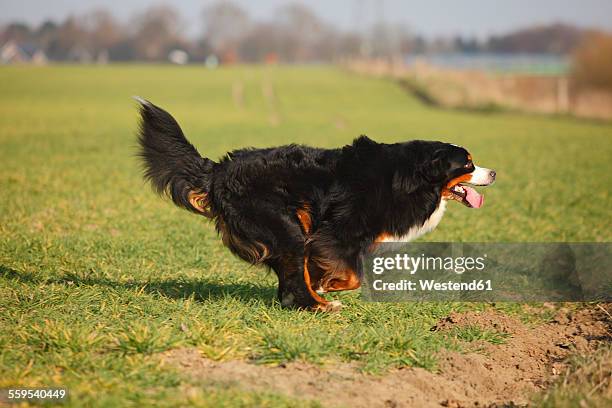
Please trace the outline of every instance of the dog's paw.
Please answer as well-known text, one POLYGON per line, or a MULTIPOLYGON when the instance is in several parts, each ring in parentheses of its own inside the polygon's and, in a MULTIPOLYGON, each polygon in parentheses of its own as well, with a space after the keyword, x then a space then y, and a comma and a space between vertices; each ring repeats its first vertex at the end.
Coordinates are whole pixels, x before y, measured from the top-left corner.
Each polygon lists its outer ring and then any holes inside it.
POLYGON ((331 302, 321 303, 316 305, 313 309, 314 311, 329 312, 337 312, 341 311, 342 307, 343 307, 341 302, 339 301, 329 301, 331 302))
POLYGON ((294 303, 295 297, 292 293, 287 293, 282 297, 281 304, 282 306, 286 308, 290 308, 294 307, 294 303))
POLYGON ((326 311, 333 312, 338 312, 342 310, 343 306, 341 302, 339 301, 330 301, 328 305, 328 310, 326 311))

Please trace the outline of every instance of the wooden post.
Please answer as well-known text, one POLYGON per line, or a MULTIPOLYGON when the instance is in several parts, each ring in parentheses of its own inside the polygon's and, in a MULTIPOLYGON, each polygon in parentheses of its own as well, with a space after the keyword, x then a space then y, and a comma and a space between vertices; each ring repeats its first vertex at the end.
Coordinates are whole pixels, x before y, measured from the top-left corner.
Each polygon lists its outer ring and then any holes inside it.
POLYGON ((556 103, 557 113, 567 113, 569 110, 569 82, 566 76, 561 76, 557 78, 556 95, 556 103))

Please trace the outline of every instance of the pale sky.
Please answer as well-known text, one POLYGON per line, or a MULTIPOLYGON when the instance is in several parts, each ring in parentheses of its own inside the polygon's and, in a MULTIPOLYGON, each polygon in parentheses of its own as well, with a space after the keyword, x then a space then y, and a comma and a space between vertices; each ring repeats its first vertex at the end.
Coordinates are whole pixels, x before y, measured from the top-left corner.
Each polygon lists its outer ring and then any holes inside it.
MULTIPOLYGON (((612 0, 403 0, 309 0, 304 2, 326 20, 344 29, 354 26, 356 22, 367 24, 377 21, 382 15, 385 21, 405 23, 415 32, 430 36, 446 36, 459 34, 483 38, 491 34, 498 34, 529 25, 562 21, 585 27, 596 27, 612 31, 612 0)), ((61 20, 70 14, 80 14, 92 9, 103 7, 109 10, 120 20, 126 21, 135 13, 148 6, 164 2, 156 0, 0 0, 0 23, 17 20, 37 24, 48 18, 61 20)), ((215 0, 175 0, 166 2, 179 10, 185 22, 184 34, 193 35, 200 31, 199 18, 203 7, 211 4, 215 0)), ((294 1, 288 0, 234 0, 256 19, 270 19, 276 7, 294 1)))

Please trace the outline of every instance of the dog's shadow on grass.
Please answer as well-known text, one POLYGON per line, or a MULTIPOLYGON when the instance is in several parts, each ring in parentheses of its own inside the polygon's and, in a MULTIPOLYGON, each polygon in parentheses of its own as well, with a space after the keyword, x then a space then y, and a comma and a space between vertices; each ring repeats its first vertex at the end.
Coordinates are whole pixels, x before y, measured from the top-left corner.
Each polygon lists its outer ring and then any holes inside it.
POLYGON ((244 303, 251 303, 254 299, 262 301, 268 305, 273 304, 276 297, 276 288, 268 286, 260 286, 253 284, 236 282, 228 283, 222 283, 204 279, 179 279, 119 282, 106 278, 81 276, 70 273, 55 277, 40 277, 28 272, 21 272, 0 264, 0 277, 16 280, 26 283, 48 284, 50 283, 61 284, 72 287, 97 286, 118 289, 134 290, 175 299, 192 299, 202 302, 219 300, 227 297, 234 298, 244 303))

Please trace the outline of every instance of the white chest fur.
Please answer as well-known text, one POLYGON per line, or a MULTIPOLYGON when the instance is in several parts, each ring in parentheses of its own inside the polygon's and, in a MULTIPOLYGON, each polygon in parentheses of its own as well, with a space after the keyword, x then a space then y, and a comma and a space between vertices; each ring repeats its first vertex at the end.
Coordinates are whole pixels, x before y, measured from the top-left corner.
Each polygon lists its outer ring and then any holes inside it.
POLYGON ((442 199, 438 206, 428 219, 424 222, 422 226, 415 226, 409 229, 407 233, 402 236, 397 237, 395 236, 387 237, 380 242, 409 242, 419 237, 424 234, 433 230, 438 225, 442 218, 446 208, 447 201, 442 199))

